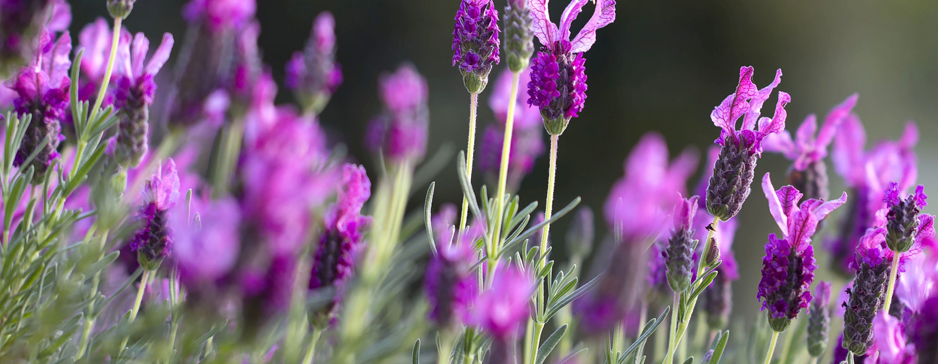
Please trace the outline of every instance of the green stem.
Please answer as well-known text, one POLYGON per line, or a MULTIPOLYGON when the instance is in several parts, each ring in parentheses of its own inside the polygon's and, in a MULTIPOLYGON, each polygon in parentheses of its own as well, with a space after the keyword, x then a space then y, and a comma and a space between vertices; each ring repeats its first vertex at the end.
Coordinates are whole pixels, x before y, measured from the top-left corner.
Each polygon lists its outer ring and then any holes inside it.
MULTIPOLYGON (((557 159, 559 139, 559 135, 551 135, 551 141, 549 163, 548 186, 545 210, 545 221, 549 220, 552 216, 552 207, 555 187, 555 183, 557 164, 557 159)), ((546 260, 544 253, 547 248, 549 230, 551 225, 549 222, 544 225, 541 236, 540 249, 541 259, 539 259, 539 268, 545 264, 546 260)))
POLYGON ((544 327, 544 323, 538 321, 534 321, 533 334, 531 341, 531 356, 527 359, 526 364, 535 364, 538 352, 540 340, 544 327))
POLYGON ((672 364, 674 360, 674 353, 676 348, 677 330, 678 319, 677 321, 678 306, 680 305, 679 294, 678 292, 674 292, 673 304, 670 313, 671 318, 669 327, 668 346, 666 355, 662 363, 665 364, 672 364))
POLYGON ((772 335, 771 340, 768 347, 764 362, 764 364, 770 364, 773 356, 779 334, 779 331, 772 330, 772 335))
POLYGON ((784 364, 788 363, 789 353, 793 339, 792 334, 795 330, 789 331, 786 330, 781 356, 779 363, 784 364))
MULTIPOLYGON (((466 159, 466 173, 471 181, 476 128, 476 119, 478 99, 478 93, 470 93, 470 109, 469 128, 467 148, 466 159)), ((468 212, 468 200, 464 195, 462 205, 459 232, 464 231, 466 227, 468 212)))
POLYGON ((304 364, 312 364, 315 354, 315 349, 321 336, 321 331, 315 328, 313 328, 312 336, 310 342, 309 346, 303 361, 304 364))
POLYGON ((898 267, 900 260, 901 253, 894 252, 894 256, 892 264, 890 276, 885 297, 884 312, 889 313, 898 272, 898 267))
POLYGON ((437 349, 438 352, 437 357, 437 364, 449 364, 450 360, 450 353, 452 349, 450 346, 452 339, 447 330, 440 333, 440 345, 437 349))
POLYGON ((492 257, 496 256, 501 245, 500 238, 503 225, 506 189, 509 159, 513 134, 513 128, 515 107, 517 96, 519 77, 519 72, 513 72, 511 88, 503 141, 498 183, 496 198, 496 214, 492 245, 489 249, 489 256, 492 257))
POLYGON ((852 351, 848 351, 847 358, 847 363, 850 364, 854 364, 854 354, 852 351))
MULTIPOLYGON (((133 307, 128 318, 127 324, 132 323, 135 319, 139 311, 142 301, 150 276, 150 270, 144 270, 142 276, 141 280, 141 284, 138 290, 133 307)), ((119 347, 118 354, 118 359, 126 346, 128 341, 128 337, 125 337, 119 347)))
POLYGON ((92 107, 91 116, 88 120, 93 121, 96 117, 104 99, 113 70, 114 61, 118 47, 121 30, 122 18, 118 17, 114 19, 114 26, 110 52, 109 57, 109 61, 106 68, 102 84, 100 88, 93 109, 92 107))

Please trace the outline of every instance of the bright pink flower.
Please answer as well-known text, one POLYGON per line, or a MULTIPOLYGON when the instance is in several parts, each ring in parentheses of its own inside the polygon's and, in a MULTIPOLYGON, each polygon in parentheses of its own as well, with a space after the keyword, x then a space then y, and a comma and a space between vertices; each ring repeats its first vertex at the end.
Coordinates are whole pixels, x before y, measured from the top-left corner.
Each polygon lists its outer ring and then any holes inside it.
POLYGON ((502 264, 496 270, 492 286, 482 293, 475 302, 467 321, 471 325, 479 328, 497 338, 505 339, 517 334, 523 323, 528 320, 531 310, 531 299, 535 289, 535 283, 532 276, 513 265, 502 264))

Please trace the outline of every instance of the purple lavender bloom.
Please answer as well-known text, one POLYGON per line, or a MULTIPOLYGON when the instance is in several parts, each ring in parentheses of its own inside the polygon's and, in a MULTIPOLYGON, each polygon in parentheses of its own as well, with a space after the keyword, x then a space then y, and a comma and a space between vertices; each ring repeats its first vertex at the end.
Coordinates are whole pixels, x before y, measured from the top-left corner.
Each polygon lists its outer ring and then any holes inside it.
POLYGON ((286 86, 294 92, 303 110, 317 115, 325 107, 332 95, 341 83, 343 79, 340 65, 335 60, 335 20, 332 14, 328 12, 323 12, 318 15, 314 21, 311 35, 303 52, 295 52, 286 66, 286 86))
POLYGON ((146 64, 144 63, 149 47, 149 42, 143 33, 137 33, 130 45, 130 33, 125 31, 118 47, 118 59, 122 61, 117 66, 117 85, 114 105, 119 109, 119 120, 115 157, 118 163, 125 167, 137 167, 148 151, 149 108, 152 104, 157 86, 153 79, 168 59, 174 42, 171 34, 165 33, 159 46, 146 64))
POLYGON ((459 67, 460 72, 463 76, 465 86, 470 93, 481 93, 487 85, 489 73, 494 65, 499 63, 499 39, 498 16, 493 0, 462 0, 455 18, 452 49, 454 53, 452 65, 459 67))
POLYGON ((345 164, 337 201, 326 214, 324 220, 324 231, 315 254, 308 289, 314 290, 326 287, 334 287, 336 291, 332 302, 324 312, 319 313, 324 316, 321 323, 327 323, 326 318, 333 319, 339 306, 345 284, 353 273, 356 255, 364 243, 364 233, 370 224, 372 218, 361 215, 361 209, 370 196, 371 184, 363 167, 350 164, 345 164))
POLYGON ((583 110, 587 91, 584 52, 588 51, 595 42, 597 30, 610 24, 615 20, 615 0, 596 0, 594 13, 577 35, 571 40, 571 24, 589 0, 572 0, 562 14, 559 26, 551 22, 549 17, 548 0, 531 0, 529 3, 534 20, 532 24, 534 34, 543 45, 533 62, 531 80, 528 84, 529 104, 539 107, 547 130, 550 135, 561 135, 571 118, 578 117, 578 113, 583 110))
POLYGON ((522 325, 530 316, 531 311, 530 302, 535 290, 535 281, 530 275, 514 265, 502 264, 496 268, 492 286, 480 294, 467 318, 466 322, 475 327, 480 328, 485 332, 500 340, 505 340, 517 334, 522 325))
POLYGON ((885 206, 882 200, 884 191, 890 182, 897 182, 900 191, 906 190, 913 185, 917 177, 917 159, 913 149, 918 141, 918 131, 914 123, 907 123, 901 140, 880 142, 870 150, 864 150, 866 139, 865 132, 859 119, 852 113, 843 122, 834 140, 832 155, 835 168, 851 191, 852 200, 848 208, 848 212, 842 221, 838 235, 827 242, 827 249, 832 252, 832 263, 834 271, 846 277, 852 276, 850 266, 859 241, 869 227, 874 225, 876 213, 885 206))
POLYGON ((437 242, 437 254, 433 255, 427 268, 424 284, 424 290, 430 304, 429 318, 441 327, 449 327, 457 325, 468 318, 469 309, 478 295, 478 279, 471 268, 479 259, 474 246, 475 242, 480 238, 483 231, 481 224, 473 224, 470 228, 460 234, 454 243, 449 235, 446 240, 441 238, 448 235, 449 231, 445 231, 437 242))
POLYGON ((763 139, 763 146, 765 150, 782 154, 794 162, 788 173, 788 182, 810 199, 825 199, 829 198, 828 183, 829 179, 823 159, 827 156, 827 147, 833 140, 836 132, 841 124, 849 115, 851 111, 856 104, 858 96, 854 94, 838 105, 827 115, 819 131, 815 115, 809 115, 797 130, 794 141, 791 134, 786 130, 778 134, 772 134, 763 139))
MULTIPOLYGON (((79 91, 80 95, 84 91, 89 94, 84 99, 89 98, 96 88, 102 83, 106 69, 111 48, 112 32, 108 22, 104 19, 99 17, 93 22, 86 25, 79 34, 79 39, 80 47, 84 49, 81 67, 82 75, 86 77, 89 82, 93 86, 87 87, 83 87, 79 91)), ((121 66, 121 62, 116 61, 115 66, 121 66)), ((118 75, 111 75, 114 78, 118 75)))
POLYGON ((407 161, 416 162, 423 158, 426 150, 427 131, 429 119, 429 111, 427 105, 428 91, 426 79, 418 73, 412 65, 405 64, 392 74, 385 74, 380 77, 379 93, 385 107, 384 112, 372 120, 369 125, 365 143, 375 152, 381 152, 387 159, 398 162, 407 161))
POLYGON ((820 281, 815 288, 814 298, 808 311, 807 345, 809 354, 813 357, 820 357, 826 350, 829 332, 830 322, 830 310, 828 307, 830 301, 831 291, 831 286, 830 282, 820 281))
POLYGON ((71 22, 71 15, 70 6, 63 0, 1 0, 0 5, 0 79, 5 78, 41 53, 43 46, 37 39, 45 32, 56 32, 66 30, 71 22))
POLYGON ((935 242, 934 216, 926 214, 921 214, 921 209, 927 205, 927 197, 924 192, 924 186, 920 185, 916 188, 915 193, 904 199, 900 199, 900 193, 897 183, 893 182, 887 188, 884 199, 888 209, 886 225, 887 231, 886 242, 890 249, 897 253, 903 253, 909 251, 916 243, 920 250, 923 243, 935 242))
POLYGON ((792 319, 796 318, 801 309, 807 308, 812 298, 809 289, 814 277, 814 272, 817 268, 811 240, 819 222, 831 212, 846 202, 847 197, 845 192, 840 199, 827 202, 811 199, 799 204, 802 194, 792 186, 785 186, 776 191, 771 183, 770 174, 765 174, 762 184, 765 195, 769 202, 769 210, 784 234, 781 239, 771 234, 765 247, 766 255, 763 259, 762 278, 759 285, 758 299, 763 303, 762 310, 768 309, 768 317, 770 325, 774 330, 780 332, 785 330, 792 319))
POLYGON ((171 254, 173 237, 172 230, 169 221, 169 212, 174 207, 179 195, 179 179, 173 159, 168 159, 145 184, 144 191, 146 195, 143 206, 138 216, 141 224, 130 244, 131 252, 136 253, 141 266, 150 271, 156 270, 163 259, 171 254))
POLYGON ((689 287, 695 271, 694 258, 697 241, 694 237, 694 217, 698 208, 697 202, 700 196, 694 196, 688 199, 681 199, 675 206, 672 216, 673 220, 668 248, 664 253, 667 269, 667 277, 669 285, 674 292, 681 292, 689 287))
POLYGON ((51 34, 45 31, 40 38, 40 47, 41 51, 29 65, 21 70, 11 87, 17 93, 17 97, 14 101, 14 111, 23 116, 31 114, 32 120, 27 128, 21 145, 14 159, 14 165, 23 168, 22 164, 48 137, 48 141, 31 162, 30 166, 35 167, 32 184, 41 184, 54 161, 59 155, 57 148, 62 139, 60 121, 69 107, 69 91, 70 82, 68 71, 71 64, 69 57, 71 49, 71 39, 68 33, 63 34, 57 41, 53 42, 51 34))
POLYGON ((606 220, 609 226, 621 225, 622 240, 629 244, 640 244, 654 240, 668 224, 667 213, 679 199, 679 194, 686 193, 686 181, 696 168, 698 156, 693 151, 687 150, 669 164, 668 151, 664 140, 658 133, 650 132, 645 135, 631 151, 625 165, 625 176, 614 184, 606 201, 604 209, 606 220))
POLYGON ((710 214, 725 221, 738 214, 750 192, 756 163, 762 152, 761 141, 769 135, 781 132, 785 127, 786 112, 784 108, 792 99, 786 92, 779 92, 778 101, 773 118, 761 117, 761 108, 780 81, 782 73, 779 68, 773 82, 763 89, 758 89, 751 79, 754 71, 752 67, 742 67, 736 92, 726 97, 711 113, 712 122, 722 130, 720 136, 715 142, 723 147, 714 168, 707 192, 706 205, 710 214), (742 129, 736 130, 737 121, 743 117, 742 129))
POLYGON ((192 0, 183 8, 183 15, 186 20, 190 22, 203 22, 211 32, 221 32, 239 28, 245 25, 254 16, 256 9, 256 5, 255 0, 192 0))
POLYGON ((848 290, 849 300, 844 303, 844 337, 843 346, 857 355, 867 354, 867 350, 873 339, 872 324, 877 312, 881 310, 885 301, 884 293, 894 253, 886 247, 885 238, 886 230, 881 227, 875 227, 867 230, 856 249, 856 256, 852 265, 856 272, 856 278, 852 288, 848 290))

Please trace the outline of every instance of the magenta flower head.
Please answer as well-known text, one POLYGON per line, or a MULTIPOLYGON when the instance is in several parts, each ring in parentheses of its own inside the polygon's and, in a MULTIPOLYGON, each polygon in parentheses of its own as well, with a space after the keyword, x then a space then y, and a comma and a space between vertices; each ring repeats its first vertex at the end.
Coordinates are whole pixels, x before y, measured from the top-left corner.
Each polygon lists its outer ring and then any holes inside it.
POLYGON ((887 188, 884 199, 888 209, 886 226, 887 230, 886 241, 887 245, 893 252, 902 253, 909 251, 915 243, 933 241, 935 237, 934 216, 921 213, 921 209, 927 205, 927 197, 924 192, 924 186, 920 185, 916 188, 915 193, 904 199, 900 199, 900 193, 897 183, 893 182, 887 188))
POLYGON ((164 33, 161 43, 148 62, 144 63, 149 47, 149 42, 143 33, 137 33, 130 45, 130 33, 125 31, 118 49, 118 58, 117 73, 118 77, 115 101, 114 105, 119 109, 119 119, 115 159, 124 167, 136 167, 148 151, 149 107, 153 104, 155 92, 157 87, 154 78, 168 59, 174 43, 172 34, 164 33))
POLYGON ((830 282, 820 281, 815 288, 814 296, 808 311, 807 346, 809 354, 813 357, 820 357, 826 349, 829 334, 830 322, 830 309, 828 306, 830 302, 831 290, 831 286, 830 282))
POLYGON ((827 170, 823 160, 827 155, 827 147, 833 140, 840 125, 849 115, 851 111, 856 104, 858 96, 854 94, 838 105, 827 115, 819 131, 815 115, 809 115, 798 129, 794 140, 787 130, 780 133, 768 135, 762 143, 765 150, 782 154, 794 162, 788 173, 788 182, 810 199, 829 199, 827 170))
POLYGON ((498 15, 492 0, 462 0, 456 15, 453 36, 452 49, 454 53, 452 65, 458 66, 463 78, 464 84, 468 91, 475 94, 483 91, 488 83, 488 77, 494 64, 499 64, 499 38, 498 15))
POLYGON ((856 249, 856 256, 852 266, 856 273, 856 277, 852 288, 847 291, 849 298, 844 304, 844 334, 843 347, 857 355, 864 355, 873 340, 872 323, 878 311, 880 311, 885 301, 886 283, 894 253, 886 245, 885 239, 886 230, 881 227, 874 227, 867 230, 856 249))
POLYGON ((812 298, 809 289, 814 277, 814 272, 817 268, 811 241, 819 222, 831 212, 846 202, 847 197, 845 192, 840 199, 826 202, 821 200, 809 200, 799 203, 803 195, 792 186, 785 186, 775 191, 768 172, 763 179, 762 186, 769 205, 770 212, 783 233, 781 240, 773 233, 765 247, 766 255, 763 259, 762 277, 757 296, 763 303, 762 310, 768 309, 768 319, 771 327, 778 332, 783 332, 803 308, 807 308, 812 298))
POLYGON ((193 199, 193 210, 198 211, 191 221, 183 214, 173 214, 174 235, 173 240, 173 258, 178 264, 181 282, 185 285, 190 295, 197 294, 200 299, 212 300, 218 293, 220 282, 230 273, 237 263, 241 240, 239 228, 241 219, 240 209, 232 198, 228 198, 200 204, 197 199, 193 199))
POLYGON ((308 289, 314 290, 333 286, 336 290, 334 298, 328 309, 319 313, 320 317, 315 320, 324 325, 334 318, 341 299, 341 292, 354 270, 355 259, 364 242, 364 233, 370 224, 372 218, 361 215, 361 209, 370 196, 371 184, 364 167, 351 164, 345 164, 337 201, 326 214, 324 220, 324 232, 319 242, 312 268, 312 273, 308 289))
POLYGON ((531 299, 535 289, 535 281, 528 273, 513 265, 501 264, 496 269, 492 286, 480 294, 474 305, 468 318, 467 323, 484 331, 499 340, 507 340, 518 333, 523 323, 527 321, 531 312, 531 299))
POLYGON ((706 205, 711 215, 726 221, 738 214, 750 192, 756 163, 762 152, 761 141, 769 135, 778 133, 784 130, 787 115, 784 107, 792 100, 786 92, 779 92, 778 101, 773 118, 761 117, 761 108, 780 82, 782 74, 780 69, 776 72, 775 80, 765 88, 759 89, 752 81, 753 67, 742 67, 736 92, 728 96, 711 112, 711 118, 714 124, 721 128, 721 135, 715 142, 723 147, 714 168, 707 192, 706 205), (743 117, 742 129, 737 130, 737 121, 743 117))
POLYGON ((427 106, 428 90, 426 79, 410 64, 403 64, 395 73, 382 75, 379 84, 379 93, 385 107, 384 112, 372 120, 368 127, 366 142, 374 152, 380 152, 389 160, 399 162, 407 161, 416 162, 423 158, 426 150, 427 132, 429 120, 429 111, 427 106))
POLYGON ((4 79, 34 58, 42 51, 42 46, 37 40, 44 31, 53 32, 66 30, 71 22, 71 13, 69 5, 63 0, 0 0, 0 79, 4 79))
POLYGON ((622 240, 629 244, 641 244, 652 241, 668 226, 667 212, 674 207, 681 195, 686 192, 686 181, 696 168, 698 156, 691 150, 686 151, 669 163, 667 147, 664 140, 659 134, 652 132, 646 134, 631 151, 625 164, 625 176, 614 184, 605 204, 604 213, 609 226, 621 226, 622 240))
POLYGON ((71 65, 69 54, 71 50, 71 38, 67 32, 54 42, 50 33, 44 31, 39 42, 41 51, 31 63, 20 71, 11 87, 17 95, 13 102, 15 112, 24 117, 31 114, 32 120, 26 130, 21 144, 14 159, 14 166, 25 168, 21 166, 31 154, 36 153, 29 166, 34 167, 33 184, 41 184, 54 161, 59 155, 57 149, 62 139, 60 122, 69 107, 69 94, 70 80, 68 71, 71 65), (49 140, 38 150, 45 139, 49 140))
POLYGON ((832 253, 832 260, 834 271, 845 277, 853 276, 850 266, 854 259, 854 253, 860 239, 869 227, 874 226, 876 213, 886 206, 882 199, 888 183, 897 182, 899 191, 905 191, 913 186, 917 177, 917 158, 913 150, 918 140, 918 131, 914 123, 907 123, 902 137, 897 141, 884 141, 877 144, 870 150, 864 150, 866 139, 864 128, 857 116, 852 114, 843 121, 835 138, 832 156, 835 168, 850 189, 852 198, 846 215, 842 221, 838 235, 827 243, 829 249, 832 253))
POLYGON ((256 4, 255 0, 192 0, 183 8, 183 15, 186 20, 190 22, 202 22, 211 32, 221 32, 228 31, 242 27, 254 16, 256 9, 256 4))
POLYGON ((469 228, 460 234, 456 241, 452 241, 450 230, 441 231, 438 237, 436 253, 431 257, 428 265, 424 282, 424 290, 430 304, 429 318, 440 327, 447 328, 457 325, 468 317, 469 310, 478 294, 478 279, 471 268, 479 259, 475 249, 475 242, 480 238, 483 232, 482 225, 474 224, 469 228))
MULTIPOLYGON (((505 43, 503 48, 509 69, 513 72, 519 72, 526 69, 528 66, 530 58, 534 51, 533 42, 533 20, 530 9, 528 6, 528 0, 510 0, 504 9, 504 21, 505 43)), ((528 83, 524 81, 522 84, 528 83)))
POLYGON ((335 25, 335 20, 331 12, 321 12, 314 21, 312 33, 303 51, 294 53, 291 59, 286 66, 285 85, 295 93, 302 109, 314 114, 320 113, 343 80, 340 66, 335 59, 336 48, 335 50, 336 39, 334 31, 335 25))
MULTIPOLYGON (((916 346, 911 343, 906 333, 906 325, 898 319, 890 315, 884 311, 880 311, 873 320, 873 340, 868 350, 868 355, 873 356, 878 355, 877 363, 904 364, 927 363, 929 361, 921 361, 917 358, 916 351, 916 346)), ((927 344, 934 347, 934 342, 927 344)))
POLYGON ((698 196, 694 196, 688 199, 681 199, 674 208, 672 228, 668 247, 664 254, 667 268, 667 277, 669 285, 674 292, 681 292, 688 288, 693 278, 694 264, 694 255, 698 240, 695 238, 694 223, 694 217, 698 208, 698 196))
POLYGON ((169 211, 174 207, 179 195, 179 179, 173 159, 168 159, 145 184, 144 188, 145 196, 144 204, 138 216, 141 224, 130 244, 131 252, 136 253, 141 266, 148 270, 153 271, 157 269, 164 258, 170 255, 172 247, 172 231, 169 221, 169 211))
POLYGON ((549 17, 548 0, 529 0, 534 20, 532 26, 535 34, 542 45, 533 63, 531 80, 528 84, 529 105, 539 107, 546 129, 550 135, 561 135, 571 119, 578 116, 585 103, 587 86, 586 81, 584 52, 588 51, 595 42, 597 30, 610 24, 615 20, 615 0, 596 0, 594 13, 577 35, 571 40, 572 33, 570 27, 577 16, 590 0, 572 0, 562 14, 559 25, 552 23, 549 17))

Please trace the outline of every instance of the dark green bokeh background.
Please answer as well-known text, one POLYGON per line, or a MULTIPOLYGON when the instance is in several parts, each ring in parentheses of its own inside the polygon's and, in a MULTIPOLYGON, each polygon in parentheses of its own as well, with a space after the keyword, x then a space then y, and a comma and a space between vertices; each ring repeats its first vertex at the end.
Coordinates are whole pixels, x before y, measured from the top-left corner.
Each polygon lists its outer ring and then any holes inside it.
MULTIPOLYGON (((596 211, 600 225, 602 205, 612 183, 623 175, 623 160, 642 134, 653 129, 665 135, 673 155, 686 146, 704 151, 720 133, 709 120, 709 111, 734 89, 739 66, 754 65, 757 86, 770 82, 776 68, 782 68, 785 74, 779 89, 791 93, 788 128, 793 131, 808 113, 823 114, 855 91, 861 95, 856 111, 864 121, 870 140, 899 137, 904 121, 917 120, 923 137, 918 146, 921 184, 936 181, 933 139, 938 133, 933 117, 938 114, 936 82, 938 78, 938 2, 853 0, 737 1, 618 1, 616 23, 599 31, 598 41, 586 55, 589 90, 585 109, 561 137, 556 199, 560 207, 578 195, 596 211)), ((349 0, 337 1, 257 0, 264 60, 282 84, 284 64, 294 51, 302 48, 317 12, 331 10, 337 21, 338 57, 346 80, 322 116, 322 124, 343 137, 353 155, 373 166, 362 146, 364 127, 380 106, 375 91, 378 73, 394 69, 401 61, 411 60, 429 80, 431 95, 430 154, 445 143, 465 149, 469 98, 457 70, 451 67, 451 36, 458 0, 349 0)), ((735 318, 755 316, 759 306, 755 294, 766 235, 775 230, 759 185, 754 185, 752 196, 743 211, 735 247, 743 278, 735 286, 735 318)), ((173 32, 179 46, 186 26, 180 14, 184 0, 138 0, 133 13, 125 23, 133 31, 143 31, 153 40, 163 31, 173 32)), ((72 0, 74 16, 72 31, 76 36, 83 25, 106 13, 104 0, 72 0)), ((544 200, 548 161, 544 157, 521 187, 524 201, 544 200)), ((437 201, 459 201, 458 184, 453 163, 437 179, 437 201)), ((773 172, 776 185, 782 184, 788 162, 776 155, 766 155, 758 167, 757 180, 767 171, 773 172)), ((481 97, 480 130, 493 120, 485 94, 481 97)), ((551 9, 556 20, 567 1, 553 0, 551 9)), ((568 221, 562 221, 554 231, 554 241, 560 241, 568 221)), ((833 176, 832 197, 842 192, 842 180, 833 176)), ((590 4, 575 27, 579 27, 593 10, 590 4)), ((826 268, 828 261, 819 247, 819 266, 826 268)), ((290 102, 292 97, 281 89, 279 102, 290 102)), ((831 224, 820 235, 830 234, 837 224, 831 224)), ((503 8, 505 0, 496 0, 496 7, 503 8)))

